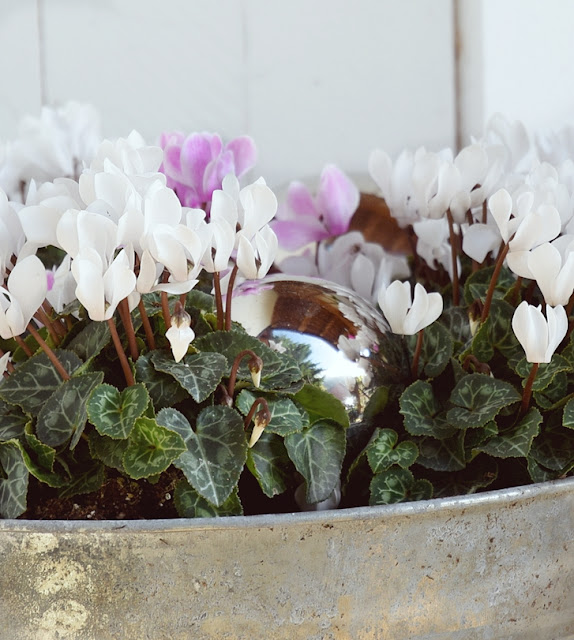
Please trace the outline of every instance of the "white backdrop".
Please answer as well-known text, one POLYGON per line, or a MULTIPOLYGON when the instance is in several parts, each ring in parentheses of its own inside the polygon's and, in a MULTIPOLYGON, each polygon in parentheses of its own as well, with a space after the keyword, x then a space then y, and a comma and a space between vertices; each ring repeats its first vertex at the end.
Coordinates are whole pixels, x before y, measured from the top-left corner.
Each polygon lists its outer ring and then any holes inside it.
POLYGON ((332 161, 353 174, 365 174, 369 151, 378 146, 393 154, 404 148, 423 144, 432 149, 455 144, 457 124, 464 144, 470 133, 479 134, 487 118, 496 110, 524 120, 529 127, 558 127, 574 115, 574 84, 569 80, 574 51, 574 2, 563 0, 363 0, 163 0, 0 0, 0 139, 14 138, 18 121, 24 113, 38 114, 42 102, 59 103, 72 99, 94 103, 102 115, 104 133, 109 136, 126 135, 134 127, 151 142, 165 129, 218 131, 226 139, 246 132, 254 137, 259 150, 258 170, 273 185, 319 173, 325 163, 332 161), (460 43, 460 94, 455 93, 455 35, 460 43), (454 8, 457 2, 459 20, 457 28, 454 8))

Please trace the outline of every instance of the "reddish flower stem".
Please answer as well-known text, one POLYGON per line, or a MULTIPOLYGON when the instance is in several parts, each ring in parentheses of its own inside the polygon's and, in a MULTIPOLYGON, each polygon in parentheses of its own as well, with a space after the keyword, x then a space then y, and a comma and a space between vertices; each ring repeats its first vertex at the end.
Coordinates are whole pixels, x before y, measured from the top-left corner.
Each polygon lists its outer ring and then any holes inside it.
POLYGON ((129 306, 127 298, 124 298, 119 304, 118 308, 120 313, 120 317, 124 326, 128 340, 128 343, 132 360, 134 363, 139 357, 139 351, 131 314, 129 310, 129 306))
POLYGON ((244 420, 244 425, 245 429, 247 429, 254 417, 258 406, 261 405, 262 409, 261 409, 264 413, 267 424, 271 421, 271 415, 268 404, 265 398, 259 396, 253 403, 248 414, 247 415, 244 420))
POLYGON ((233 267, 228 284, 227 291, 226 299, 225 322, 225 328, 228 332, 231 328, 231 317, 232 295, 235 282, 238 271, 236 263, 233 267))
POLYGON ((411 371, 412 377, 415 381, 418 377, 418 369, 420 357, 422 349, 423 340, 424 334, 424 329, 421 329, 417 335, 417 339, 411 367, 411 371))
POLYGON ((121 343, 114 320, 110 317, 107 321, 115 348, 120 360, 125 379, 128 386, 133 386, 135 382, 127 357, 121 343))
POLYGON ((453 306, 459 306, 460 301, 459 282, 457 259, 457 238, 454 229, 454 221, 449 207, 446 212, 449 230, 449 237, 451 249, 452 270, 453 306))
POLYGON ((28 323, 27 329, 46 354, 64 381, 69 380, 70 376, 61 363, 55 354, 52 350, 46 343, 32 324, 33 323, 28 323))
POLYGON ((499 252, 497 260, 489 286, 481 316, 481 323, 485 322, 488 316, 498 278, 503 266, 504 261, 509 250, 509 245, 507 242, 499 252))
POLYGON ((14 336, 14 339, 18 345, 24 352, 29 358, 33 355, 33 352, 22 338, 18 335, 19 336, 14 336))
POLYGON ((167 292, 163 291, 161 293, 161 301, 162 311, 164 322, 166 326, 166 329, 169 329, 171 325, 171 316, 169 308, 169 301, 167 292))
POLYGON ((529 376, 524 387, 520 411, 520 416, 522 416, 527 412, 529 405, 532 392, 533 383, 536 377, 539 366, 539 363, 532 363, 532 365, 529 376))
POLYGON ((251 350, 247 349, 239 352, 233 363, 227 387, 227 395, 232 398, 234 393, 237 375, 240 364, 243 359, 248 356, 252 365, 261 368, 263 364, 260 357, 251 350))
POLYGON ((35 316, 47 329, 55 345, 58 346, 60 343, 60 337, 57 332, 55 328, 53 323, 41 306, 36 313, 35 316))
POLYGON ((144 329, 148 346, 151 351, 156 349, 155 339, 149 318, 146 312, 144 303, 141 297, 138 306, 144 329))

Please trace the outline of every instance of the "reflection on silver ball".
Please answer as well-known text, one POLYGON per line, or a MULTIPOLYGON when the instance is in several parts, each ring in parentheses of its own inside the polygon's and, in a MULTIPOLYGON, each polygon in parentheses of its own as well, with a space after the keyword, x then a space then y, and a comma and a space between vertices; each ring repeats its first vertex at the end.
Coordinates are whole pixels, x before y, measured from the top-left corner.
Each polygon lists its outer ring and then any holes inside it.
POLYGON ((346 407, 352 424, 362 421, 364 409, 377 386, 396 381, 403 374, 404 356, 402 341, 388 330, 388 325, 377 308, 355 293, 328 281, 280 274, 257 281, 244 282, 233 292, 232 319, 242 324, 248 333, 265 341, 274 349, 287 352, 298 360, 306 379, 318 384, 342 401, 346 407))

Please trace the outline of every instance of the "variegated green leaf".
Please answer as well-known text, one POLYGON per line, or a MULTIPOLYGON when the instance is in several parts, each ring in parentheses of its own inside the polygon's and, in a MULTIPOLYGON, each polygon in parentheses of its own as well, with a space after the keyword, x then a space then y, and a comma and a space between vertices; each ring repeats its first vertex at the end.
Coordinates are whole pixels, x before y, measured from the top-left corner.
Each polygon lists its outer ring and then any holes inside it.
POLYGON ((320 502, 328 498, 334 489, 340 477, 341 468, 346 446, 345 429, 338 423, 326 420, 316 422, 309 427, 299 432, 288 435, 285 439, 285 444, 290 458, 299 472, 304 477, 307 486, 306 501, 310 503, 320 502))
POLYGON ((175 405, 190 396, 186 390, 177 382, 173 376, 156 370, 151 361, 151 358, 155 352, 151 352, 146 354, 142 354, 135 363, 135 375, 136 381, 144 384, 151 398, 154 407, 158 410, 165 407, 170 407, 175 405))
POLYGON ((457 384, 451 394, 450 403, 455 406, 447 411, 447 419, 449 423, 461 429, 482 427, 496 416, 501 409, 519 401, 521 396, 512 385, 502 380, 496 379, 484 374, 475 373, 464 377, 457 384))
POLYGON ((542 421, 542 416, 537 408, 531 408, 516 426, 507 431, 501 433, 476 449, 491 456, 500 458, 521 457, 527 457, 529 453, 534 438, 538 435, 542 421))
POLYGON ((39 413, 36 428, 37 436, 43 443, 53 447, 61 445, 71 439, 70 448, 75 447, 87 422, 87 413, 86 406, 89 397, 96 386, 102 382, 104 376, 103 372, 96 372, 73 377, 60 385, 46 401, 39 413))
POLYGON ((128 440, 128 445, 123 456, 123 464, 126 471, 133 479, 147 478, 164 471, 185 451, 185 445, 180 435, 172 430, 162 426, 155 420, 149 418, 141 417, 136 419, 135 423, 128 440))
POLYGON ((95 388, 87 403, 88 418, 100 434, 115 439, 124 439, 128 437, 134 425, 136 419, 143 414, 149 402, 149 396, 144 384, 138 383, 120 391, 111 385, 107 384, 101 384, 95 388))
POLYGON ((257 443, 248 451, 247 466, 258 482, 265 495, 271 498, 286 491, 289 472, 292 466, 284 444, 283 438, 273 433, 269 433, 266 428, 257 443))
POLYGON ((4 442, 14 438, 18 438, 23 435, 26 425, 30 421, 30 417, 23 412, 17 405, 11 404, 0 400, 0 442, 4 442))
POLYGON ((153 354, 151 360, 155 368, 174 377, 177 381, 192 397, 198 403, 203 402, 210 394, 214 392, 227 370, 227 361, 223 355, 216 353, 199 353, 185 356, 181 361, 176 363, 173 358, 163 352, 158 351, 153 354))
POLYGON ((407 431, 412 435, 428 435, 439 438, 449 437, 456 429, 446 423, 444 415, 441 411, 441 406, 437 399, 430 383, 422 380, 418 380, 404 390, 399 400, 400 412, 404 417, 404 424, 407 431))
MULTIPOLYGON (((19 405, 26 413, 37 414, 53 393, 62 383, 62 378, 46 354, 42 352, 33 356, 17 367, 15 371, 0 382, 0 398, 9 403, 19 405)), ((55 353, 64 368, 70 375, 83 364, 74 352, 56 349, 55 353)))
POLYGON ((174 466, 181 469, 193 488, 204 498, 217 507, 222 506, 236 487, 247 456, 247 442, 242 419, 236 411, 223 405, 204 408, 198 415, 195 431, 191 427, 185 416, 176 410, 167 408, 160 411, 157 417, 159 424, 177 433, 183 440, 185 449, 174 462, 174 466))
POLYGON ((28 487, 29 473, 24 461, 20 445, 17 441, 9 441, 0 444, 0 468, 3 473, 0 473, 0 516, 4 518, 18 518, 26 509, 26 499, 28 487))
POLYGON ((402 468, 408 468, 414 463, 418 455, 418 449, 414 442, 406 441, 397 444, 398 440, 398 436, 397 432, 391 429, 378 429, 367 448, 367 458, 372 471, 376 474, 386 470, 392 466, 397 465, 402 468))
POLYGON ((174 501, 179 517, 186 518, 218 517, 231 516, 243 515, 243 509, 236 488, 221 506, 217 507, 204 498, 184 478, 176 487, 174 493, 174 501))
POLYGON ((390 504, 407 501, 409 493, 415 482, 413 474, 409 470, 398 467, 393 467, 374 475, 370 484, 370 496, 369 503, 371 506, 385 504, 390 504))

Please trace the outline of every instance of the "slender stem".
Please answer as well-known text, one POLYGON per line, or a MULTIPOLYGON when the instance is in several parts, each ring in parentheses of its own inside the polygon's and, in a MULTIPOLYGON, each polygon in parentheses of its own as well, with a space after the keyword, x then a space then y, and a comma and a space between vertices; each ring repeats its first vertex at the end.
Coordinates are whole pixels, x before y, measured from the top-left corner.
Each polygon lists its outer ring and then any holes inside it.
POLYGON ((169 329, 171 325, 171 316, 169 308, 169 302, 168 295, 166 291, 161 291, 161 300, 162 312, 165 324, 167 329, 169 329))
POLYGON ((566 310, 567 317, 569 317, 571 313, 574 306, 574 292, 570 297, 565 310, 566 310))
POLYGON ((253 418, 256 412, 258 406, 261 405, 263 410, 267 417, 267 422, 269 422, 271 416, 268 404, 265 398, 259 396, 253 403, 248 414, 247 415, 244 420, 244 425, 245 429, 247 429, 253 418))
POLYGON ((451 248, 452 272, 453 302, 453 306, 459 306, 460 301, 459 282, 457 259, 457 240, 454 228, 454 221, 449 207, 446 212, 449 229, 449 236, 451 248))
POLYGON ((31 322, 27 325, 27 329, 46 354, 64 381, 71 379, 70 376, 52 350, 46 343, 35 328, 31 322))
POLYGON ((44 310, 41 306, 37 311, 35 315, 40 322, 45 326, 49 333, 55 345, 58 346, 60 343, 60 337, 57 332, 55 328, 53 323, 44 310))
POLYGON ((144 329, 148 346, 151 351, 156 349, 155 339, 149 318, 145 309, 145 305, 141 297, 138 306, 144 329))
POLYGON ((511 299, 513 304, 516 304, 522 284, 523 280, 523 276, 518 276, 513 287, 511 295, 511 299))
POLYGON ((424 334, 424 329, 421 329, 417 335, 417 340, 413 357, 411 368, 412 378, 416 380, 418 377, 418 369, 420 357, 422 349, 423 340, 424 334))
POLYGON ((527 411, 529 406, 532 390, 533 383, 536 377, 539 366, 539 363, 532 363, 531 371, 524 387, 520 411, 520 416, 523 416, 527 411))
POLYGON ((120 316, 126 332, 128 340, 128 344, 130 349, 130 355, 134 363, 139 357, 139 350, 137 345, 137 341, 127 298, 124 298, 119 304, 120 316))
POLYGON ((507 242, 500 250, 487 293, 481 317, 481 324, 487 319, 489 312, 498 278, 502 268, 504 261, 509 250, 509 245, 507 242))
POLYGON ((213 272, 213 282, 214 286, 216 307, 217 323, 217 329, 222 330, 224 326, 224 315, 222 298, 220 272, 213 272))
POLYGON ((235 264, 231 272, 229 281, 228 283, 226 299, 225 324, 225 328, 228 332, 231 328, 231 316, 232 296, 234 285, 238 271, 237 265, 235 264))
POLYGON ((250 368, 255 367, 261 369, 263 364, 260 357, 251 350, 247 349, 239 352, 235 358, 232 367, 228 383, 227 392, 228 396, 232 398, 235 390, 235 387, 238 370, 241 362, 245 357, 249 356, 250 360, 249 364, 250 368))
POLYGON ((31 357, 33 354, 33 352, 23 339, 19 335, 13 337, 16 342, 28 357, 31 357))
POLYGON ((115 348, 120 360, 126 382, 128 386, 133 386, 135 382, 127 357, 121 343, 113 317, 107 320, 107 321, 115 348))
POLYGON ((52 320, 52 316, 56 315, 54 310, 50 303, 45 299, 41 306, 49 317, 50 317, 54 327, 58 334, 62 338, 66 336, 66 330, 63 320, 57 317, 52 320))

